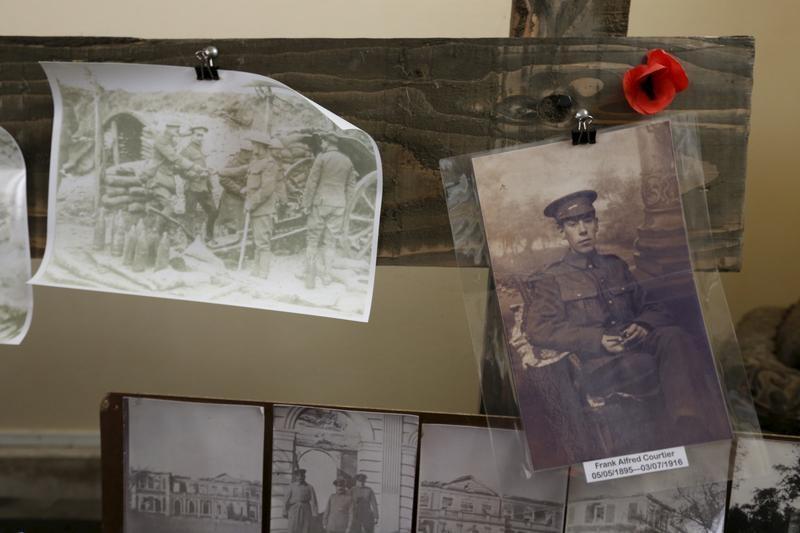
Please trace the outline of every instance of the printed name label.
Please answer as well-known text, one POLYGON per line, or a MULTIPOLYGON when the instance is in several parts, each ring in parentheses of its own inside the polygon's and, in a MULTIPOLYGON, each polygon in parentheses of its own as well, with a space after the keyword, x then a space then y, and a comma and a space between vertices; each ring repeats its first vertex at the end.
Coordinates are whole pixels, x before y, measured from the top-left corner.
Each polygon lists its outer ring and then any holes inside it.
POLYGON ((583 463, 586 479, 588 483, 675 469, 688 467, 689 463, 684 446, 665 449, 589 461, 583 463))

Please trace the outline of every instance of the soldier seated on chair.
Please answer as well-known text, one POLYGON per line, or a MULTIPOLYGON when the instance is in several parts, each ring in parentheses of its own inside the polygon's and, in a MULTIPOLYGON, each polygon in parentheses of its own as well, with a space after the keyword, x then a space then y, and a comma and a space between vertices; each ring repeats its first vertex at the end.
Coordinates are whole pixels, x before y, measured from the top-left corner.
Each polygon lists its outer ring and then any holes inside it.
POLYGON ((698 396, 706 390, 701 362, 704 356, 687 332, 677 326, 664 306, 648 300, 644 290, 633 276, 626 262, 616 255, 598 253, 596 246, 599 222, 593 205, 598 195, 594 190, 581 190, 559 198, 547 205, 543 213, 554 220, 569 249, 563 258, 548 266, 534 276, 529 287, 532 297, 526 319, 525 331, 532 344, 541 348, 577 354, 581 367, 578 385, 585 394, 588 406, 599 406, 612 397, 644 396, 660 389, 667 412, 676 430, 693 440, 702 440, 707 432, 701 418, 702 406, 698 396))

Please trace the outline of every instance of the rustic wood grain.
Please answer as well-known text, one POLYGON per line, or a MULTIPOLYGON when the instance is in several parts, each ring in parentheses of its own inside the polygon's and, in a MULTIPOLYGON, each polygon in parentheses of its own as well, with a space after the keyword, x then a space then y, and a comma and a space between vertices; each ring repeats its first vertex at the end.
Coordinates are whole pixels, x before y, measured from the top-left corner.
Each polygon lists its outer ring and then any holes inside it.
MULTIPOLYGON (((268 75, 299 91, 371 134, 379 144, 383 161, 384 189, 378 263, 405 265, 453 265, 453 247, 438 166, 440 158, 540 140, 569 132, 571 111, 554 108, 551 95, 569 94, 576 106, 590 109, 600 127, 641 120, 623 101, 621 76, 651 48, 665 48, 681 59, 693 84, 670 106, 673 111, 696 111, 699 117, 714 238, 704 245, 708 259, 727 271, 740 269, 746 155, 754 49, 753 38, 646 38, 600 37, 520 40, 514 39, 267 39, 220 40, 212 42, 221 50, 220 67, 268 75)), ((117 61, 189 66, 195 63, 194 52, 209 41, 66 37, 1 37, 0 42, 0 123, 20 142, 28 167, 29 217, 33 255, 41 256, 46 241, 46 215, 52 108, 50 90, 38 61, 117 61)))
POLYGON ((510 23, 510 37, 578 37, 601 36, 625 36, 627 32, 630 4, 630 0, 512 0, 510 23))

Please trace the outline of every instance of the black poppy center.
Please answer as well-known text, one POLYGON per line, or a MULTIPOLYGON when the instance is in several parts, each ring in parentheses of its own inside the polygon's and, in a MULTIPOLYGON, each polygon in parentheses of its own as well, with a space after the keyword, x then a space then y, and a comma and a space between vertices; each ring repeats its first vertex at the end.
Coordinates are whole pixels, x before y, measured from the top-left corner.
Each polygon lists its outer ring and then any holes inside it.
POLYGON ((649 75, 641 82, 640 86, 642 90, 646 93, 649 99, 654 100, 656 99, 655 89, 654 85, 653 76, 649 75))

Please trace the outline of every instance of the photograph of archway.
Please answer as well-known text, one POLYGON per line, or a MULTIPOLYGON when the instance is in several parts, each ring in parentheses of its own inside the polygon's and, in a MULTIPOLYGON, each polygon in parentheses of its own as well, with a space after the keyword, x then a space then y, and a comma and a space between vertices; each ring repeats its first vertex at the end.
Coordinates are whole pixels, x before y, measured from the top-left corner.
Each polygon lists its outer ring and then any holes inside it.
POLYGON ((315 407, 280 405, 274 407, 272 440, 273 444, 270 531, 274 533, 374 533, 406 533, 411 532, 415 480, 418 426, 418 417, 410 415, 320 408, 315 407))
POLYGON ((263 408, 257 406, 185 402, 144 398, 126 398, 124 406, 125 448, 125 490, 124 531, 128 533, 149 533, 155 531, 166 533, 261 533, 262 505, 264 418, 263 408))

